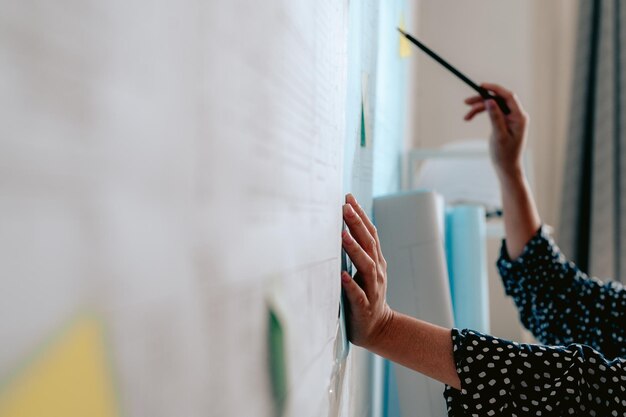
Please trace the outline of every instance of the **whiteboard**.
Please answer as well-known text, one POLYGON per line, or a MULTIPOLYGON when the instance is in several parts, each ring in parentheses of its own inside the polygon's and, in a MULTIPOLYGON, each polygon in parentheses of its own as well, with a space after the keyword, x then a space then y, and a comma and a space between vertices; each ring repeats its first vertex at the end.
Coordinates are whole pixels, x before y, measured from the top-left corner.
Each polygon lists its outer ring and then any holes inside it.
MULTIPOLYGON (((278 312, 284 333, 286 391, 285 416, 376 415, 370 394, 377 391, 368 354, 354 350, 342 368, 340 404, 332 404, 329 391, 336 368, 334 350, 338 327, 341 208, 344 192, 353 191, 369 210, 378 172, 396 175, 402 133, 393 120, 377 123, 388 107, 377 98, 381 88, 403 71, 400 59, 394 55, 388 66, 380 61, 379 43, 395 44, 396 39, 381 37, 379 28, 391 29, 404 7, 404 2, 292 1, 132 1, 36 3, 11 0, 3 2, 0 22, 0 270, 3 282, 0 298, 0 417, 3 401, 16 403, 22 375, 42 381, 55 380, 45 363, 63 357, 63 348, 85 329, 99 336, 72 347, 89 350, 84 356, 104 369, 90 376, 106 387, 107 415, 158 416, 271 416, 276 410, 268 361, 268 308, 278 312), (359 143, 361 101, 366 103, 368 138, 366 146, 359 143), (378 137, 387 135, 382 149, 378 137)), ((377 187, 377 193, 392 191, 399 185, 392 179, 377 187)), ((387 94, 400 98, 402 77, 387 94)))

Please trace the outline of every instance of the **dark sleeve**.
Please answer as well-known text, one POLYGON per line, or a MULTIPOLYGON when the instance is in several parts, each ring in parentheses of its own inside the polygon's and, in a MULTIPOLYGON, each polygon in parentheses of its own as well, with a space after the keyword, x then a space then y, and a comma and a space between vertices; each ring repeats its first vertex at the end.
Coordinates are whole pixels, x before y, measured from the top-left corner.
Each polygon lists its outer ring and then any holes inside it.
POLYGON ((448 386, 444 393, 447 403, 449 416, 556 416, 573 415, 597 416, 626 415, 626 371, 623 359, 608 360, 594 349, 581 345, 554 347, 516 343, 481 334, 473 331, 452 329, 454 358, 461 383, 461 392, 448 386))
POLYGON ((594 278, 590 278, 564 257, 543 226, 532 239, 528 242, 521 255, 515 260, 510 259, 503 243, 500 257, 496 265, 502 278, 506 294, 512 297, 519 310, 521 322, 541 343, 553 345, 584 344, 598 350, 610 358, 626 355, 626 291, 620 283, 614 282, 604 283, 594 278))

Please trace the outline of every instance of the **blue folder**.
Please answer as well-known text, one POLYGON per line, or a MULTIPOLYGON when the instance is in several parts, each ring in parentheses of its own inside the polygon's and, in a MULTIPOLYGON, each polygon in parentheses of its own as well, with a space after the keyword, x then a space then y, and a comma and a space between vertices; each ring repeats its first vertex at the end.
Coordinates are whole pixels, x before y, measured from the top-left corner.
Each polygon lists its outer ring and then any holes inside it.
POLYGON ((484 207, 476 205, 461 205, 448 208, 446 215, 446 253, 450 284, 455 326, 462 329, 466 328, 489 333, 489 303, 486 252, 486 221, 484 207))

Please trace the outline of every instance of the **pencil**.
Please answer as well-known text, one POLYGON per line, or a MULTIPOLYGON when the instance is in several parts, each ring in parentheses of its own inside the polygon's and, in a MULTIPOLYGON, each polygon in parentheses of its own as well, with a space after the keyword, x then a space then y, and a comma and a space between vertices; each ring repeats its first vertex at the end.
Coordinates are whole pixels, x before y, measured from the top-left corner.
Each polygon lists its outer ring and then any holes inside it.
POLYGON ((484 88, 478 85, 441 57, 421 42, 411 35, 398 27, 398 31, 410 41, 418 47, 424 52, 451 72, 477 92, 485 99, 494 99, 505 115, 510 114, 510 110, 505 101, 501 96, 494 95, 484 88))

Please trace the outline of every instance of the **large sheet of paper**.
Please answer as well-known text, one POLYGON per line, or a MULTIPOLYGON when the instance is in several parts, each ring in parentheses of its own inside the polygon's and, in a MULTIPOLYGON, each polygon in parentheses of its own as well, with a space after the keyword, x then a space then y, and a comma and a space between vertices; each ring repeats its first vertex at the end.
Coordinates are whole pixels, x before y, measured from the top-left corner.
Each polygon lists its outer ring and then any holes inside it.
MULTIPOLYGON (((344 191, 354 191, 369 211, 374 176, 379 10, 379 2, 318 1, 182 0, 177 2, 130 0, 55 2, 7 0, 0 14, 0 259, 0 388, 16 393, 26 371, 41 369, 36 362, 58 364, 51 348, 81 317, 92 317, 98 328, 98 343, 72 343, 90 363, 106 369, 92 373, 90 381, 106 386, 106 413, 134 416, 271 416, 280 408, 286 416, 355 415, 375 414, 367 356, 351 355, 345 363, 336 362, 336 338, 338 334, 341 205, 344 191)), ((63 381, 62 376, 45 371, 32 381, 63 381)), ((20 390, 19 404, 28 404, 28 390, 20 390)))
POLYGON ((4 1, 1 14, 0 61, 0 179, 0 261, 3 283, 0 305, 0 379, 8 388, 48 342, 85 311, 101 318, 118 410, 132 416, 272 415, 274 411, 267 357, 268 304, 273 302, 283 323, 288 400, 284 411, 293 416, 327 414, 340 291, 339 273, 346 62, 346 2, 303 2, 199 1, 155 2, 115 1, 74 4, 4 1))
POLYGON ((339 302, 339 265, 341 218, 343 139, 345 112, 345 4, 338 2, 276 2, 264 3, 219 1, 208 4, 210 18, 207 57, 221 57, 209 63, 206 90, 208 150, 198 164, 206 190, 200 196, 203 205, 213 211, 200 238, 212 249, 214 261, 199 271, 211 294, 209 332, 218 342, 211 345, 211 358, 220 358, 213 370, 214 400, 221 415, 255 415, 273 404, 267 404, 273 381, 268 380, 265 328, 268 304, 277 311, 284 333, 284 359, 286 374, 286 401, 283 411, 288 415, 309 416, 328 415, 330 403, 329 393, 339 302), (252 352, 244 358, 234 352, 252 352))

